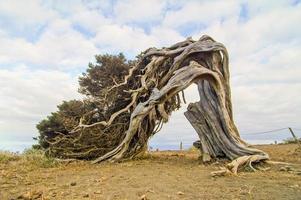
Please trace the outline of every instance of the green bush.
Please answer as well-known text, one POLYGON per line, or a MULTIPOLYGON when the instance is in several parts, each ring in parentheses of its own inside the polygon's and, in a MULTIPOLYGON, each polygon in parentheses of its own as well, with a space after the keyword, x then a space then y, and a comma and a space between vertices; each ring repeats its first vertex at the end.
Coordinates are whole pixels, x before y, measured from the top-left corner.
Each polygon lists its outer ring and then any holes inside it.
MULTIPOLYGON (((297 143, 296 139, 291 137, 291 138, 284 139, 283 142, 285 144, 296 144, 297 143)), ((298 141, 301 142, 301 140, 299 137, 298 141)))
POLYGON ((191 152, 199 152, 199 149, 195 148, 197 147, 192 146, 186 151, 191 152))
POLYGON ((39 167, 47 168, 54 167, 58 165, 58 160, 57 162, 54 158, 47 156, 43 150, 36 149, 32 149, 32 148, 24 151, 21 157, 22 157, 23 162, 24 162, 27 164, 39 167))
POLYGON ((0 164, 4 163, 5 164, 11 161, 15 161, 20 159, 20 155, 18 154, 6 151, 0 151, 0 164))

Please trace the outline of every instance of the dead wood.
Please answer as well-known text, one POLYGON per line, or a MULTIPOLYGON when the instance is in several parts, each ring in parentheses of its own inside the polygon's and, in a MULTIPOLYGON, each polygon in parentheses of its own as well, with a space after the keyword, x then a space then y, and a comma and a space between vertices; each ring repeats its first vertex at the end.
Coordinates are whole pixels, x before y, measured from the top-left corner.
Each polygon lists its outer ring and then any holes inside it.
POLYGON ((48 139, 49 145, 48 152, 53 155, 62 158, 91 159, 95 163, 107 160, 114 161, 131 158, 144 150, 150 137, 159 131, 163 124, 167 122, 171 113, 180 108, 182 102, 186 102, 183 91, 192 84, 197 84, 200 101, 189 104, 188 109, 184 114, 199 135, 203 161, 205 162, 222 157, 233 160, 226 168, 233 173, 237 173, 238 167, 246 164, 253 169, 252 163, 269 159, 268 155, 262 151, 249 147, 241 138, 233 120, 233 116, 229 78, 229 59, 227 51, 223 44, 215 41, 209 36, 204 35, 199 40, 195 41, 190 38, 169 47, 160 49, 150 48, 138 56, 138 60, 128 69, 128 73, 121 78, 115 78, 114 73, 111 77, 113 85, 106 90, 105 94, 100 94, 99 97, 89 98, 88 100, 95 103, 100 102, 105 102, 101 115, 106 116, 113 110, 109 117, 94 121, 93 117, 98 111, 88 111, 78 120, 78 124, 68 128, 68 133, 61 133, 54 137, 48 139), (108 100, 113 94, 121 97, 113 103, 108 100))

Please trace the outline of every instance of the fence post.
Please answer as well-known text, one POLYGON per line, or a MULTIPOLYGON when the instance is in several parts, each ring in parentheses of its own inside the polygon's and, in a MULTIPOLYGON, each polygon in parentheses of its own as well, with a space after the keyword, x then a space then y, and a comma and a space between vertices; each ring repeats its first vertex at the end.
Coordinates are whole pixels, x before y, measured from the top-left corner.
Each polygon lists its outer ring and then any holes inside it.
POLYGON ((294 139, 295 139, 297 143, 300 147, 301 149, 301 144, 299 140, 294 133, 292 129, 293 128, 288 127, 288 128, 292 135, 294 139))

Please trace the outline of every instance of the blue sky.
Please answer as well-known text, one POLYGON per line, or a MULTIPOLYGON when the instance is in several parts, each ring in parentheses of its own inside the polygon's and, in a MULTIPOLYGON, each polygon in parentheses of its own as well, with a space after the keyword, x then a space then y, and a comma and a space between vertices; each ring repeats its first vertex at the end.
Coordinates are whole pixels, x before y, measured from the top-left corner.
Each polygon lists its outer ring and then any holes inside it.
MULTIPOLYGON (((94 60, 94 54, 123 52, 130 59, 147 48, 167 46, 191 36, 196 39, 206 33, 227 46, 230 56, 231 84, 235 121, 244 138, 250 142, 258 142, 278 140, 289 137, 289 133, 284 131, 273 134, 249 136, 243 134, 254 132, 275 129, 290 126, 301 129, 301 25, 301 2, 296 0, 278 1, 236 1, 152 0, 74 1, 0 0, 0 149, 21 149, 31 144, 33 136, 37 135, 35 125, 50 113, 56 110, 56 105, 63 100, 81 98, 77 91, 77 76, 86 69, 88 63, 94 60)), ((165 147, 176 146, 182 141, 188 147, 197 137, 194 131, 182 114, 186 108, 185 104, 182 109, 174 114, 167 125, 151 141, 152 146, 161 148, 165 147)), ((185 91, 190 102, 196 101, 198 97, 194 86, 185 91)))

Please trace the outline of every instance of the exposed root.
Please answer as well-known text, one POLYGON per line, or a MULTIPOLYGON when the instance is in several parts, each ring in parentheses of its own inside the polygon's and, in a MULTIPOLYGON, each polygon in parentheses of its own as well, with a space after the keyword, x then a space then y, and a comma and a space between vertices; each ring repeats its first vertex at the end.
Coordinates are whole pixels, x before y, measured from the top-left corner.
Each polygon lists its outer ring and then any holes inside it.
POLYGON ((113 161, 118 159, 113 159, 116 157, 121 157, 117 155, 120 155, 122 151, 121 151, 124 147, 123 148, 124 144, 125 143, 121 143, 120 145, 113 150, 102 156, 92 161, 92 164, 95 164, 106 160, 110 160, 113 161))
POLYGON ((253 171, 256 171, 252 165, 252 163, 262 161, 269 159, 269 157, 266 153, 266 155, 255 155, 243 156, 238 158, 234 160, 230 163, 227 166, 227 167, 232 173, 237 174, 238 168, 243 165, 247 164, 253 171))
POLYGON ((290 165, 301 166, 301 164, 293 163, 289 163, 285 162, 275 161, 268 160, 264 162, 268 163, 266 164, 277 165, 290 165))
POLYGON ((269 157, 266 153, 265 155, 254 155, 242 156, 234 160, 228 164, 222 169, 218 171, 212 172, 211 173, 212 176, 222 176, 231 174, 236 175, 237 175, 238 169, 242 166, 244 165, 248 167, 253 171, 257 171, 256 170, 253 166, 252 163, 263 161, 265 161, 269 159, 269 157))
POLYGON ((230 170, 225 167, 222 167, 221 169, 217 171, 211 172, 211 176, 213 177, 217 177, 231 175, 233 174, 230 170))

